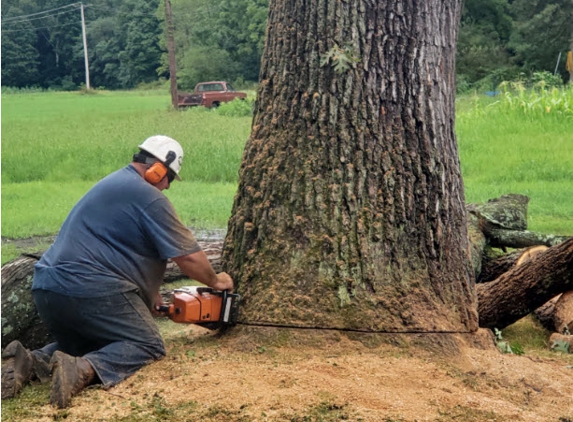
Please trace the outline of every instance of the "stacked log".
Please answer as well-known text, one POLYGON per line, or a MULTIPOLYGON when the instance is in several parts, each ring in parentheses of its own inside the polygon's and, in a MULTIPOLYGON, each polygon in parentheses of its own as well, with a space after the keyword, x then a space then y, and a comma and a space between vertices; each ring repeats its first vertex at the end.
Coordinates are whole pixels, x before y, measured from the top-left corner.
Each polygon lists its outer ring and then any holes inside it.
POLYGON ((472 258, 472 262, 479 262, 479 269, 476 273, 480 327, 502 329, 532 312, 546 329, 554 333, 551 337, 549 347, 554 350, 568 350, 573 354, 573 349, 571 331, 573 327, 573 237, 540 234, 527 230, 527 205, 530 199, 525 196, 510 194, 491 200, 484 204, 471 204, 467 206, 469 227, 478 227, 485 238, 485 247, 472 248, 472 252, 478 251, 480 255, 472 258), (507 248, 518 248, 508 253, 507 248))
POLYGON ((479 323, 480 327, 502 329, 534 311, 549 300, 565 291, 573 290, 573 237, 566 241, 545 250, 511 268, 492 281, 477 285, 479 323))

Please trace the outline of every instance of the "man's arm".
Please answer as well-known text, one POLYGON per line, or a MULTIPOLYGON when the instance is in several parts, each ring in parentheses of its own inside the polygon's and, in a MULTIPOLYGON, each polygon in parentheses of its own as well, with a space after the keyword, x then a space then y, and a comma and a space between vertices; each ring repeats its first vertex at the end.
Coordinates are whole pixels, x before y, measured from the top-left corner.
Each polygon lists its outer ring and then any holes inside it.
POLYGON ((184 274, 191 279, 195 280, 208 286, 216 290, 228 290, 232 291, 234 286, 232 278, 228 274, 224 272, 216 274, 203 250, 200 251, 190 254, 177 257, 172 259, 179 267, 184 274))

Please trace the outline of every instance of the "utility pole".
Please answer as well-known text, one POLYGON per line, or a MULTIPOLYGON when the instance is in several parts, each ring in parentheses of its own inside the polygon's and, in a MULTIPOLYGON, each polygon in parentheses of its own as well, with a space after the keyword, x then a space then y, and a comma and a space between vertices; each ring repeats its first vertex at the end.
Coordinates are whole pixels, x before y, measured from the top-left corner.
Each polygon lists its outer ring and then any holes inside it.
POLYGON ((171 4, 169 0, 165 0, 166 26, 167 38, 167 42, 169 62, 170 82, 172 104, 177 111, 178 107, 178 99, 176 69, 175 47, 174 40, 174 30, 172 22, 171 4))
POLYGON ((84 57, 85 61, 85 70, 86 84, 86 88, 88 91, 91 89, 90 85, 89 66, 88 57, 87 44, 85 24, 84 11, 84 7, 83 3, 80 3, 81 9, 82 34, 83 38, 84 57))

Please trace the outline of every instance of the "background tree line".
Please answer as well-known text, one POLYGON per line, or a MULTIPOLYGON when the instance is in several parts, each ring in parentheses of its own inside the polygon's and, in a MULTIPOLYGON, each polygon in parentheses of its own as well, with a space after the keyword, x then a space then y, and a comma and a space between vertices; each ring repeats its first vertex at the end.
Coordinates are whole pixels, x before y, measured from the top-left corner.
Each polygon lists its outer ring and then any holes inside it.
MULTIPOLYGON (((561 58, 557 71, 564 81, 570 77, 565 68, 565 58, 573 40, 573 0, 465 0, 458 39, 457 62, 457 88, 460 92, 476 88, 484 90, 494 89, 497 83, 542 71, 554 73, 560 52, 561 58)), ((172 0, 179 88, 190 89, 200 80, 223 79, 240 84, 258 81, 260 62, 266 27, 268 0, 172 0)), ((20 88, 29 87, 74 90, 85 83, 84 57, 79 3, 71 3, 67 0, 2 0, 2 39, 1 60, 2 86, 20 88)), ((160 0, 93 0, 85 5, 85 14, 91 86, 109 89, 130 89, 141 85, 161 82, 169 77, 166 47, 164 2, 160 0)))

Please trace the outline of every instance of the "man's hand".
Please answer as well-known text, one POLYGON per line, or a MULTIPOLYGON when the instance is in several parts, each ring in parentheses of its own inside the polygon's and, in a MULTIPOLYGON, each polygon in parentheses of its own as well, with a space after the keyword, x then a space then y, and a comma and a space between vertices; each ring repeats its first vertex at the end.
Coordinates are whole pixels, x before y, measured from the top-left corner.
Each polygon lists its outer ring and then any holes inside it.
POLYGON ((159 311, 161 305, 165 305, 165 303, 161 294, 159 293, 158 293, 152 310, 151 311, 152 315, 157 317, 160 316, 164 316, 167 315, 163 312, 159 311))
POLYGON ((231 277, 225 272, 222 272, 217 274, 217 279, 218 279, 214 286, 210 286, 214 289, 217 290, 222 290, 220 291, 227 290, 232 291, 234 287, 234 283, 231 277))

